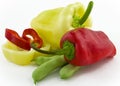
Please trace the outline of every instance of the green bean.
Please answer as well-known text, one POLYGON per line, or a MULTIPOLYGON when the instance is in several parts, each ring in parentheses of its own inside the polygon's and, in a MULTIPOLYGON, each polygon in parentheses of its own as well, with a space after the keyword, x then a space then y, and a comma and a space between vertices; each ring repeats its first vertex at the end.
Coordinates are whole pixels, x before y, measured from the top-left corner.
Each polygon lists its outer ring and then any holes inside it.
POLYGON ((35 64, 40 65, 54 58, 56 56, 39 56, 34 59, 35 64))
POLYGON ((42 64, 33 71, 32 76, 33 79, 35 84, 37 84, 35 83, 43 79, 44 78, 54 70, 58 67, 62 66, 62 65, 66 64, 66 60, 65 62, 64 57, 63 55, 57 55, 53 58, 55 59, 52 59, 42 64))
POLYGON ((74 75, 80 68, 80 66, 74 66, 70 64, 68 64, 62 68, 59 73, 61 78, 63 79, 67 79, 74 75))

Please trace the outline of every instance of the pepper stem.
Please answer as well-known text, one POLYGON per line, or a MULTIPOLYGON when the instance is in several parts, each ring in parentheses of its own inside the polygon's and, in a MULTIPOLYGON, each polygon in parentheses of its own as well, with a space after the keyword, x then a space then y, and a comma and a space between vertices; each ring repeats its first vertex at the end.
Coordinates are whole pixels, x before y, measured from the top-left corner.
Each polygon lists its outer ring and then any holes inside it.
POLYGON ((93 7, 93 1, 90 1, 84 14, 80 20, 79 21, 80 26, 81 25, 86 21, 90 14, 93 7))
POLYGON ((41 53, 55 55, 64 55, 69 59, 67 60, 72 60, 74 57, 74 53, 75 51, 74 46, 71 42, 67 41, 66 40, 63 44, 62 49, 57 50, 53 51, 51 51, 41 50, 39 47, 38 49, 34 43, 31 43, 31 47, 35 50, 41 53))

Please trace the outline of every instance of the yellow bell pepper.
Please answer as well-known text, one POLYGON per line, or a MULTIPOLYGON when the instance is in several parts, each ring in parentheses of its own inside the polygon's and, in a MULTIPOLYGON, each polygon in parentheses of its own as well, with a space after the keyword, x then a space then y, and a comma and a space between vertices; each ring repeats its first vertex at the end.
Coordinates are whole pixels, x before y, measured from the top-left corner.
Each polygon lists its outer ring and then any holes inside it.
POLYGON ((12 43, 10 42, 5 43, 2 47, 2 49, 3 53, 7 60, 8 60, 16 64, 21 65, 26 65, 30 63, 33 58, 34 55, 34 51, 33 50, 29 51, 23 50, 18 47, 12 43))
MULTIPOLYGON (((71 4, 65 7, 63 7, 47 10, 42 12, 31 21, 31 27, 37 31, 37 32, 43 40, 50 44, 51 49, 56 49, 60 47, 59 45, 61 37, 68 31, 75 28, 80 26, 78 21, 77 23, 77 19, 78 20, 82 17, 85 12, 85 8, 84 7, 81 3, 77 2, 78 3, 71 4)), ((82 26, 87 27, 91 27, 92 25, 91 19, 90 18, 86 18, 88 19, 82 24, 82 26)))
MULTIPOLYGON (((31 51, 24 50, 18 47, 12 43, 8 41, 2 46, 2 49, 3 53, 7 60, 16 64, 21 65, 26 65, 30 64, 32 60, 36 57, 40 55, 44 55, 40 53, 38 53, 38 52, 34 50, 29 50, 31 51)), ((44 45, 46 46, 42 47, 43 50, 49 50, 49 45, 44 45)))

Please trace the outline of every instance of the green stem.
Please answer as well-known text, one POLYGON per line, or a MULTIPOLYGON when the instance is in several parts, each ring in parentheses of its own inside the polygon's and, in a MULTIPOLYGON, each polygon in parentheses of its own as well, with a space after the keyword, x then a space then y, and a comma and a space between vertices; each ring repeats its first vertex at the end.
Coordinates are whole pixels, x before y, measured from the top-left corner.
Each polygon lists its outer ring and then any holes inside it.
POLYGON ((38 49, 34 43, 31 43, 31 48, 32 48, 37 51, 41 53, 48 54, 55 55, 55 52, 53 51, 49 51, 41 50, 39 47, 38 49))
POLYGON ((90 1, 84 14, 80 20, 79 21, 80 26, 81 25, 86 21, 90 14, 93 7, 93 1, 90 1))
POLYGON ((48 51, 42 50, 36 47, 37 46, 33 43, 31 43, 31 47, 35 50, 41 53, 55 55, 64 55, 70 60, 72 60, 74 57, 74 53, 75 51, 74 46, 71 42, 67 41, 66 40, 63 44, 63 48, 58 50, 52 51, 48 51))

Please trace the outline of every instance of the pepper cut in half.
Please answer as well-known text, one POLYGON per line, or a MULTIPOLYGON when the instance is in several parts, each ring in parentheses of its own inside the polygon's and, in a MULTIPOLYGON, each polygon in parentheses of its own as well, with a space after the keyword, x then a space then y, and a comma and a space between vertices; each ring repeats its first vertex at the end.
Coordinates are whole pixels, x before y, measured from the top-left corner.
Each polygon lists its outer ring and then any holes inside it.
POLYGON ((30 50, 30 51, 22 49, 17 46, 9 41, 8 41, 3 45, 2 46, 2 51, 4 55, 7 60, 18 65, 23 65, 21 66, 26 65, 30 64, 34 57, 35 50, 34 52, 34 50, 30 50))

